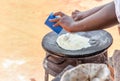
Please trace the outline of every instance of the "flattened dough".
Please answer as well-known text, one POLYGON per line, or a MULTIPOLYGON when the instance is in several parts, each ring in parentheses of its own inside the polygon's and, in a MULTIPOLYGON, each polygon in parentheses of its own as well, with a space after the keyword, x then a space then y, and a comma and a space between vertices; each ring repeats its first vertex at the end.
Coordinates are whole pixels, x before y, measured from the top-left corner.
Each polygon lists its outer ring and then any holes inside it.
POLYGON ((86 48, 91 46, 89 42, 89 38, 84 37, 79 35, 75 33, 74 34, 68 33, 66 34, 62 34, 62 35, 58 37, 56 41, 58 45, 62 48, 66 50, 79 50, 83 48, 86 48))

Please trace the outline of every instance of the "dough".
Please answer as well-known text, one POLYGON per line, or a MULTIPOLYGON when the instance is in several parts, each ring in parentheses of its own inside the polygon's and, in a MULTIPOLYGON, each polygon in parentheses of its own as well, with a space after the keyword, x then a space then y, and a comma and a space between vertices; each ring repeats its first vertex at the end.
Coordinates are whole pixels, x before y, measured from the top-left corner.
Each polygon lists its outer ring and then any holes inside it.
POLYGON ((58 37, 56 41, 58 45, 62 48, 66 50, 79 50, 83 48, 86 48, 91 46, 89 42, 89 38, 84 37, 79 35, 75 33, 74 34, 68 33, 66 34, 62 34, 62 35, 58 37))
POLYGON ((102 64, 96 64, 92 63, 89 63, 85 64, 81 64, 71 69, 66 71, 61 78, 61 80, 59 81, 110 81, 110 72, 107 66, 108 65, 102 64))

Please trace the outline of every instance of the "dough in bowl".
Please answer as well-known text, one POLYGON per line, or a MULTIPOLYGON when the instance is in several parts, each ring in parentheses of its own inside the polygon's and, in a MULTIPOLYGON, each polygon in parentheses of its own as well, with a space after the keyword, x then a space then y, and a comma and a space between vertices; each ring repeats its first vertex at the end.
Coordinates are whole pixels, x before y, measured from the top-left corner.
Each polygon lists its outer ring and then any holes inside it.
POLYGON ((106 64, 97 64, 91 63, 87 63, 85 64, 81 64, 71 69, 66 71, 62 76, 60 81, 111 81, 110 75, 111 77, 110 72, 110 71, 106 64))
POLYGON ((67 34, 63 34, 58 37, 56 41, 58 45, 62 48, 66 50, 81 50, 83 48, 87 48, 91 46, 89 42, 89 38, 81 36, 76 33, 65 33, 67 34))

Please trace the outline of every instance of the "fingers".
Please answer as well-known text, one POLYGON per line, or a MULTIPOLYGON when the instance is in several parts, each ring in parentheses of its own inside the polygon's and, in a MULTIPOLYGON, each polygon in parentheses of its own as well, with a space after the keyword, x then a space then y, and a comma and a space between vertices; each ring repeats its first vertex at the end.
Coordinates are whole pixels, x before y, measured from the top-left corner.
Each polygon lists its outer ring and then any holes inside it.
POLYGON ((48 21, 53 22, 57 22, 53 25, 54 27, 59 26, 60 18, 54 18, 56 19, 51 19, 48 21))
POLYGON ((60 16, 60 17, 53 19, 48 20, 51 22, 55 22, 54 26, 53 24, 54 27, 59 26, 59 24, 61 20, 62 17, 67 16, 62 12, 55 12, 54 15, 56 16, 60 16))
POLYGON ((72 19, 74 19, 74 21, 76 21, 78 20, 78 17, 76 17, 72 19))
POLYGON ((79 15, 75 14, 73 15, 72 16, 73 20, 77 21, 78 20, 78 16, 79 15))
POLYGON ((75 14, 81 12, 77 10, 76 10, 71 13, 75 14))
POLYGON ((66 15, 62 12, 57 12, 53 14, 56 16, 61 16, 62 17, 66 15))
POLYGON ((75 10, 76 11, 72 12, 72 17, 75 21, 79 18, 77 17, 80 12, 81 11, 75 10))
POLYGON ((57 18, 53 19, 49 19, 50 22, 57 22, 61 19, 60 18, 57 18))
POLYGON ((81 20, 83 17, 83 16, 82 12, 81 12, 77 10, 76 9, 73 13, 72 11, 72 17, 74 20, 75 21, 81 20))
POLYGON ((79 10, 75 10, 75 12, 81 12, 79 10))
POLYGON ((80 11, 78 10, 76 10, 72 12, 72 15, 80 13, 80 11))
POLYGON ((59 21, 52 26, 56 27, 59 26, 59 22, 61 21, 59 21))
POLYGON ((62 17, 67 16, 62 12, 55 12, 54 15, 57 16, 61 16, 54 19, 49 19, 50 22, 55 22, 54 26, 53 24, 54 27, 59 26, 59 24, 61 20, 62 17))

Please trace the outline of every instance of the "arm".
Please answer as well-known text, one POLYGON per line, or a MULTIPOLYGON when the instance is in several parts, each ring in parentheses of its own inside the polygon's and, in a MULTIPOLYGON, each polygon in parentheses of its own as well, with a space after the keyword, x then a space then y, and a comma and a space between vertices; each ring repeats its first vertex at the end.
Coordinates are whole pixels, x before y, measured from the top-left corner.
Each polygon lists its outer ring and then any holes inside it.
POLYGON ((117 18, 115 12, 114 2, 112 2, 108 4, 93 14, 79 21, 74 21, 73 18, 70 17, 60 12, 53 14, 55 15, 59 15, 62 17, 60 18, 59 18, 51 20, 51 22, 57 22, 54 26, 60 25, 62 27, 67 31, 70 32, 74 32, 85 31, 96 30, 105 28, 109 27, 118 23, 117 18))
POLYGON ((76 21, 83 19, 93 14, 101 9, 105 6, 109 4, 110 3, 107 4, 93 8, 89 10, 81 12, 77 10, 76 9, 73 13, 72 11, 72 18, 76 21))
POLYGON ((72 26, 71 25, 71 29, 70 27, 68 31, 72 32, 85 31, 94 30, 101 29, 109 27, 118 23, 117 20, 115 12, 114 2, 113 2, 109 3, 109 4, 105 6, 97 12, 93 14, 88 17, 83 19, 83 20, 76 22, 74 22, 72 26))

